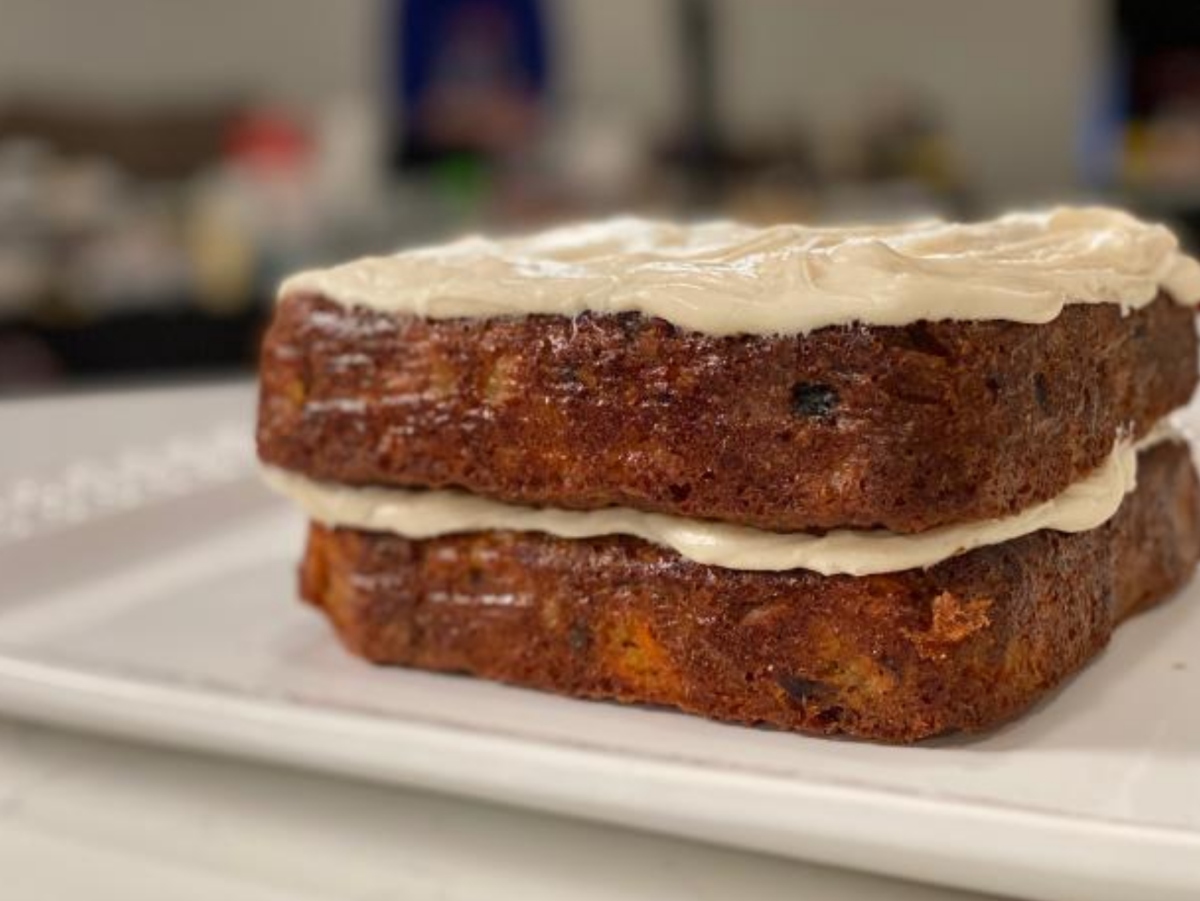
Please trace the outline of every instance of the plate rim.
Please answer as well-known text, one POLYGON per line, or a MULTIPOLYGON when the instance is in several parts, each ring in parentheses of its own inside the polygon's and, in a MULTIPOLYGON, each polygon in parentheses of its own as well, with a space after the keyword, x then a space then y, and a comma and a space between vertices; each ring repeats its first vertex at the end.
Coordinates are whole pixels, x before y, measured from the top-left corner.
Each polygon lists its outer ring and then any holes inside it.
POLYGON ((212 683, 199 687, 29 659, 0 648, 0 709, 23 718, 194 751, 204 751, 342 776, 452 794, 815 862, 962 888, 1051 899, 1120 899, 1129 897, 1181 899, 1200 895, 1200 851, 1200 831, 964 799, 953 795, 928 795, 832 779, 810 780, 755 769, 566 742, 360 710, 331 709, 293 697, 260 698, 212 683), (649 808, 641 800, 666 794, 672 803, 649 808))

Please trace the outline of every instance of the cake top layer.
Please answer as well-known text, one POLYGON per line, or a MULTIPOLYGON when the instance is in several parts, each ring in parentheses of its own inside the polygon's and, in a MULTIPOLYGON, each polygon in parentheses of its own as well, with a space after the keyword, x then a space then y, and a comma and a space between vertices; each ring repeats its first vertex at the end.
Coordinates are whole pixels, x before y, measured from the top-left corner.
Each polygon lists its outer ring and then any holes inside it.
POLYGON ((903 325, 920 320, 1006 320, 1031 323, 1050 322, 1070 303, 1114 303, 1131 310, 1149 303, 1162 290, 1186 305, 1200 301, 1200 263, 1180 252, 1176 236, 1164 226, 1145 223, 1122 211, 1100 207, 1060 207, 1044 211, 1013 213, 985 222, 962 224, 933 220, 873 227, 751 226, 725 221, 686 225, 627 217, 557 228, 529 236, 501 239, 473 236, 440 246, 419 248, 298 274, 283 282, 280 297, 312 292, 344 305, 436 318, 638 312, 707 334, 797 334, 836 324, 903 325))

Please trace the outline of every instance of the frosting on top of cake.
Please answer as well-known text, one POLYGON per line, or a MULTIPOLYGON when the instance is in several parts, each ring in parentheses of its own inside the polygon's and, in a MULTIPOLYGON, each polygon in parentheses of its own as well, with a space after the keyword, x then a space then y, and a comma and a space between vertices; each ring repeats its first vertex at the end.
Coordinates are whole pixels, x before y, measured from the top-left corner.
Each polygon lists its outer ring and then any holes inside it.
POLYGON ((343 305, 436 318, 635 312, 662 318, 678 326, 710 334, 797 334, 836 324, 902 325, 921 320, 1006 320, 1040 324, 1054 319, 1068 303, 1111 303, 1132 311, 1151 302, 1161 289, 1189 306, 1200 301, 1200 263, 1180 251, 1176 236, 1165 226, 1147 223, 1121 211, 1102 207, 1059 207, 1043 211, 1011 213, 989 221, 963 224, 935 220, 871 227, 752 226, 726 221, 685 225, 628 217, 556 228, 529 236, 495 239, 476 236, 297 274, 283 282, 280 297, 315 292, 343 305))

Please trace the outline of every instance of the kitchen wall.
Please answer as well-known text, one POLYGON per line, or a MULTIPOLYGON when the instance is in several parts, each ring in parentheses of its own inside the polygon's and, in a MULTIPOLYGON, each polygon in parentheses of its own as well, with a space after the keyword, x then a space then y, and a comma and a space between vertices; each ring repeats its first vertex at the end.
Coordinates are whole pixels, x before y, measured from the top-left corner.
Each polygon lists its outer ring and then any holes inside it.
POLYGON ((377 58, 367 51, 375 44, 381 5, 371 0, 17 0, 0 0, 0 101, 14 95, 93 97, 111 102, 173 102, 242 96, 246 88, 271 100, 306 102, 375 90, 377 58))
MULTIPOLYGON (((721 113, 728 132, 769 139, 803 126, 827 150, 883 90, 912 87, 935 102, 958 149, 967 175, 982 197, 1014 200, 1062 193, 1076 182, 1077 143, 1098 67, 1103 64, 1104 4, 1092 0, 1006 0, 1002 4, 959 0, 722 0, 718 7, 721 113)), ((566 0, 560 4, 572 50, 567 87, 577 99, 623 105, 627 113, 655 126, 669 121, 678 86, 678 54, 668 2, 636 0, 566 0)))
MULTIPOLYGON (((983 198, 1016 199, 1064 192, 1076 183, 1076 141, 1101 53, 1103 4, 1089 0, 1008 0, 999 4, 956 0, 721 0, 717 15, 722 120, 729 135, 770 138, 803 126, 827 149, 881 92, 896 87, 916 89, 935 103, 960 154, 966 175, 983 198)), ((375 0, 258 0, 194 3, 149 0, 0 0, 0 96, 67 93, 128 102, 203 99, 249 90, 263 98, 288 102, 376 94, 381 4, 375 0)), ((558 29, 562 108, 619 115, 651 134, 673 125, 681 82, 671 0, 561 0, 549 6, 558 29)))

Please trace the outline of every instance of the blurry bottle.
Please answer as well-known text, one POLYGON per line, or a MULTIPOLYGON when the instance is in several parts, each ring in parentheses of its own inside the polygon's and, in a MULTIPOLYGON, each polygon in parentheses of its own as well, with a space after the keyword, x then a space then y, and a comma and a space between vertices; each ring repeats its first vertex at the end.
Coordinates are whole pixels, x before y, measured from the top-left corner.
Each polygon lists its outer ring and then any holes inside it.
POLYGON ((231 128, 226 141, 226 154, 220 167, 196 181, 187 234, 197 282, 198 301, 213 312, 235 312, 267 293, 279 275, 312 258, 319 238, 319 203, 312 171, 312 144, 305 129, 293 118, 282 112, 264 110, 243 116, 231 128))

